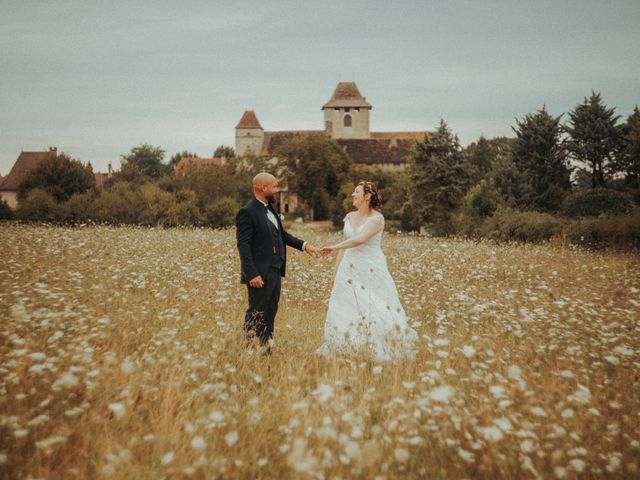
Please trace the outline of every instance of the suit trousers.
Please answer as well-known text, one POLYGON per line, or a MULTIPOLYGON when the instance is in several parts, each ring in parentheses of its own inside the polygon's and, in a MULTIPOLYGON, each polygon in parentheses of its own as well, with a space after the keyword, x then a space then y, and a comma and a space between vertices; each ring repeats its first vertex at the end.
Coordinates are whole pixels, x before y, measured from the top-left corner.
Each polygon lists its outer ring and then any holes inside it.
POLYGON ((255 288, 247 284, 249 305, 246 314, 245 319, 244 330, 249 343, 256 337, 260 340, 260 344, 265 346, 269 345, 269 341, 273 336, 275 317, 278 309, 278 305, 281 289, 281 272, 279 268, 275 267, 270 267, 267 277, 263 279, 265 285, 261 288, 255 288))

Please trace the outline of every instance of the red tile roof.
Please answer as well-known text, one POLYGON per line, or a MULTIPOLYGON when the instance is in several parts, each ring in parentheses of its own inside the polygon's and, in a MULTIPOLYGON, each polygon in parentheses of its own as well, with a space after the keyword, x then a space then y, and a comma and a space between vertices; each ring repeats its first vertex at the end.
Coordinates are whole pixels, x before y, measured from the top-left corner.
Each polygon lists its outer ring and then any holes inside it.
POLYGON ((28 174, 38 166, 44 160, 52 156, 56 156, 57 152, 57 148, 52 148, 48 151, 40 152, 21 152, 8 175, 4 179, 0 186, 0 190, 17 190, 28 174))
POLYGON ((224 160, 220 158, 216 157, 211 158, 189 157, 183 157, 176 166, 174 170, 174 174, 176 177, 183 176, 188 172, 194 171, 210 166, 221 166, 224 164, 224 160))
POLYGON ((413 139, 403 139, 387 138, 385 139, 337 139, 336 142, 342 146, 354 163, 374 165, 381 164, 401 164, 406 163, 406 158, 417 141, 413 139))
POLYGON ((366 97, 363 97, 356 86, 355 82, 339 82, 330 100, 323 105, 322 109, 334 107, 362 107, 371 109, 373 107, 368 103, 366 101, 366 97))
MULTIPOLYGON (((427 132, 377 132, 377 138, 363 139, 335 139, 337 143, 343 147, 345 151, 355 163, 372 165, 387 164, 402 164, 406 162, 406 158, 417 141, 422 140, 427 132)), ((281 144, 290 139, 319 133, 326 133, 323 131, 279 131, 275 132, 264 132, 264 140, 261 155, 265 156, 274 155, 276 150, 281 144)))
POLYGON ((262 128, 253 110, 246 110, 243 115, 238 124, 236 125, 235 129, 262 129, 262 128))
POLYGON ((274 154, 276 150, 281 144, 290 139, 320 133, 324 135, 325 131, 317 130, 318 131, 310 130, 305 130, 303 131, 271 131, 264 132, 263 143, 261 153, 261 155, 265 156, 274 154))

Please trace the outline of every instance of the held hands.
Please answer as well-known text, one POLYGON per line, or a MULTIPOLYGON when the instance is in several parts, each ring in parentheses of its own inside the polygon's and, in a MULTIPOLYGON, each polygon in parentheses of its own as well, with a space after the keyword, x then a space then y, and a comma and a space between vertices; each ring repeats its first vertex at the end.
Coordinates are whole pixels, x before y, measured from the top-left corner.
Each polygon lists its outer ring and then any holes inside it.
POLYGON ((334 252, 336 250, 335 247, 331 246, 326 246, 319 249, 319 251, 321 255, 326 257, 327 256, 334 252))
POLYGON ((304 251, 308 254, 313 257, 319 257, 321 254, 319 249, 307 243, 304 248, 304 251))

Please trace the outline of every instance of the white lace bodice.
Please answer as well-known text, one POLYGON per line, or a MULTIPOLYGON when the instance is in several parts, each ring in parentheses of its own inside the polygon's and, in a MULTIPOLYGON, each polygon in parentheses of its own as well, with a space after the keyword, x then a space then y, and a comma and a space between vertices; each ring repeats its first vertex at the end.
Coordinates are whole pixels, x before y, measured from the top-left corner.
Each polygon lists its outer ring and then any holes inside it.
MULTIPOLYGON (((378 212, 373 212, 370 216, 359 225, 354 227, 350 215, 345 216, 344 221, 344 226, 343 231, 346 238, 349 239, 360 233, 365 225, 370 222, 380 222, 384 227, 384 216, 378 212)), ((351 252, 351 254, 372 254, 377 253, 382 256, 381 243, 383 232, 383 228, 381 231, 371 237, 364 243, 358 247, 347 249, 344 254, 351 252)))

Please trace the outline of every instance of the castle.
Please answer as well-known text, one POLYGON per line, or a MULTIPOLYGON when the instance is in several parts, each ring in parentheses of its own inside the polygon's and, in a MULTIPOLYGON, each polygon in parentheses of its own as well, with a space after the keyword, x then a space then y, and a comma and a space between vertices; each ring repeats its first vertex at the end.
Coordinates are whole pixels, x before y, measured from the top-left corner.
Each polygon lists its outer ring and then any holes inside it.
POLYGON ((429 133, 425 131, 386 132, 370 132, 370 113, 373 107, 361 94, 355 82, 339 82, 329 101, 322 106, 324 117, 324 130, 306 131, 265 131, 253 110, 245 111, 235 129, 235 153, 240 156, 250 153, 261 156, 273 157, 278 146, 290 138, 316 133, 324 133, 341 145, 349 156, 355 163, 376 166, 386 170, 396 170, 405 168, 407 155, 415 143, 423 139, 429 133))

